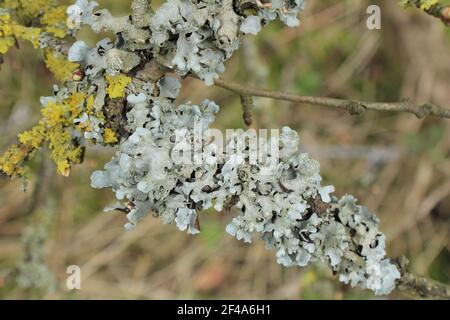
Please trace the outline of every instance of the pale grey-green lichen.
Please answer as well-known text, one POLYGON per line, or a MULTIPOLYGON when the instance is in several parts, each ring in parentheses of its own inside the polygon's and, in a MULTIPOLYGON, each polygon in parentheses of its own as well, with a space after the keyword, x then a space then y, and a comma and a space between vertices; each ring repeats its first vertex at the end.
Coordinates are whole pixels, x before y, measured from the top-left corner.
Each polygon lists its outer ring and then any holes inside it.
MULTIPOLYGON (((251 162, 245 133, 238 133, 228 140, 224 153, 213 141, 210 128, 219 109, 215 103, 207 100, 198 105, 188 103, 174 105, 182 84, 177 79, 163 74, 159 76, 145 74, 145 67, 154 63, 183 76, 193 73, 209 85, 225 70, 224 62, 238 49, 242 34, 256 34, 270 21, 278 19, 290 26, 298 25, 297 15, 304 7, 305 0, 250 0, 245 3, 231 0, 168 0, 153 12, 147 1, 133 0, 133 11, 130 16, 114 17, 106 10, 95 10, 98 5, 94 1, 78 0, 68 10, 69 24, 76 29, 88 24, 94 32, 110 31, 116 34, 115 42, 105 38, 92 49, 83 42, 76 42, 69 51, 69 60, 81 63, 86 77, 78 86, 86 86, 95 97, 95 110, 107 109, 113 91, 113 101, 121 108, 111 119, 117 122, 117 130, 120 134, 119 149, 111 161, 105 165, 104 170, 93 172, 91 179, 94 188, 111 188, 121 202, 109 208, 128 213, 126 229, 132 229, 151 211, 166 223, 176 224, 178 228, 192 234, 199 233, 198 212, 213 207, 219 212, 232 207, 238 212, 226 228, 228 233, 245 242, 261 239, 276 252, 277 261, 284 266, 305 266, 314 261, 325 263, 338 274, 341 281, 373 290, 376 294, 388 294, 395 286, 395 280, 401 277, 396 267, 385 258, 384 235, 378 230, 378 220, 363 207, 357 205, 353 197, 345 196, 340 200, 331 195, 334 190, 333 186, 322 186, 318 163, 300 150, 297 132, 284 127, 278 140, 270 140, 260 146, 267 159, 279 157, 279 161, 267 172, 266 167, 251 162), (130 83, 114 90, 108 87, 111 78, 119 74, 129 74, 130 83)), ((94 128, 85 138, 101 142, 104 123, 87 114, 81 114, 77 123, 95 123, 94 128)))
POLYGON ((181 229, 193 234, 198 233, 196 223, 198 211, 213 207, 219 211, 231 203, 240 212, 227 227, 227 232, 240 240, 251 242, 256 238, 262 238, 269 248, 275 248, 278 262, 285 266, 305 266, 314 260, 326 263, 339 274, 342 281, 374 290, 378 294, 387 294, 395 287, 395 281, 400 275, 397 269, 385 258, 384 237, 378 230, 378 220, 363 207, 358 206, 352 196, 346 196, 339 200, 329 195, 334 189, 330 186, 322 187, 318 163, 299 151, 297 134, 288 128, 283 128, 280 138, 280 163, 271 175, 261 173, 260 165, 250 165, 244 135, 236 135, 228 142, 234 144, 237 153, 218 155, 216 145, 210 143, 209 126, 213 121, 218 108, 214 103, 206 101, 201 105, 182 105, 175 108, 159 102, 154 105, 147 123, 137 129, 121 147, 113 160, 105 166, 105 171, 94 172, 91 183, 95 187, 112 187, 118 199, 127 200, 122 207, 127 209, 129 222, 126 227, 130 229, 151 210, 166 223, 174 223, 181 229), (208 159, 197 165, 177 162, 176 152, 180 150, 192 152, 193 159, 196 155, 205 159, 205 150, 208 159), (311 206, 316 198, 329 205, 325 212, 319 212, 311 206), (195 141, 194 123, 202 122, 200 141, 195 141))
MULTIPOLYGON (((191 72, 195 73, 208 84, 212 84, 215 78, 226 69, 223 62, 227 59, 239 48, 241 33, 257 34, 263 25, 278 18, 289 26, 296 26, 299 22, 297 16, 304 6, 304 0, 274 0, 263 4, 257 0, 253 0, 243 3, 232 0, 168 0, 154 12, 149 10, 147 19, 141 15, 133 18, 140 20, 136 25, 130 17, 113 17, 108 10, 93 11, 98 5, 95 1, 79 0, 68 8, 69 24, 75 28, 79 28, 83 25, 89 25, 94 32, 111 31, 119 35, 117 46, 121 49, 144 50, 150 50, 154 56, 169 62, 181 76, 191 72), (254 6, 256 16, 247 16, 242 6, 254 6)), ((143 5, 142 1, 135 1, 136 11, 143 5)), ((78 43, 72 51, 76 51, 82 47, 78 43)), ((99 61, 101 68, 105 64, 99 61)), ((137 59, 132 55, 129 59, 137 59)))

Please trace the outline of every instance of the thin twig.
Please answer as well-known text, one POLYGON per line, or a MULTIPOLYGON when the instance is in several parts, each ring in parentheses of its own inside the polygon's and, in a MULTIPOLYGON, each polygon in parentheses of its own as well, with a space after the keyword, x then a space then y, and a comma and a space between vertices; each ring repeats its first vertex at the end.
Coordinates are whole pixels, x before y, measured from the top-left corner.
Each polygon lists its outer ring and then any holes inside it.
POLYGON ((432 299, 443 299, 447 300, 450 299, 450 287, 447 285, 430 279, 425 277, 410 273, 406 272, 407 273, 402 273, 402 277, 398 281, 397 289, 400 291, 411 294, 412 296, 425 298, 432 299))
POLYGON ((401 3, 406 7, 414 7, 419 9, 432 16, 440 19, 446 26, 450 26, 450 5, 445 5, 439 2, 434 3, 429 0, 405 0, 401 3))
POLYGON ((243 117, 244 121, 247 126, 251 126, 252 122, 252 110, 254 106, 253 99, 253 97, 252 96, 242 95, 240 97, 243 110, 243 117))
POLYGON ((39 170, 37 174, 36 181, 32 195, 28 205, 24 211, 23 214, 27 216, 31 214, 35 211, 42 206, 48 196, 49 187, 54 177, 55 171, 51 166, 51 162, 49 162, 49 159, 44 157, 41 162, 39 170))
POLYGON ((397 288, 398 290, 409 294, 415 296, 431 299, 443 299, 447 300, 450 299, 450 286, 446 284, 440 283, 431 279, 418 275, 411 273, 406 270, 406 266, 408 263, 407 259, 401 256, 396 262, 399 268, 401 273, 401 277, 397 283, 397 288))
POLYGON ((419 105, 414 104, 410 99, 404 99, 403 101, 390 103, 386 102, 368 102, 324 97, 306 96, 289 93, 254 88, 221 79, 216 79, 214 83, 217 86, 233 92, 241 96, 253 96, 262 97, 293 102, 332 107, 344 109, 351 114, 360 114, 367 110, 398 112, 404 112, 414 114, 417 118, 422 119, 428 116, 434 116, 442 118, 450 118, 450 109, 443 108, 430 103, 419 105))
MULTIPOLYGON (((450 300, 450 286, 447 284, 441 283, 423 276, 409 272, 408 267, 409 262, 407 258, 403 256, 393 260, 393 261, 399 269, 401 276, 397 281, 396 289, 401 292, 412 296, 430 299, 439 299, 450 300)), ((314 201, 315 210, 319 210, 323 212, 329 212, 331 208, 330 204, 328 204, 317 198, 314 201)))

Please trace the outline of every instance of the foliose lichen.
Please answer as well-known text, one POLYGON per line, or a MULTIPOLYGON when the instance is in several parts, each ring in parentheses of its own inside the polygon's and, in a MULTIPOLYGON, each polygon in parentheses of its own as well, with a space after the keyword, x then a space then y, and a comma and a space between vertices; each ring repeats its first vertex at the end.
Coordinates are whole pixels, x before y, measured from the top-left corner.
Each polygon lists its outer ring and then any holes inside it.
MULTIPOLYGON (((21 176, 27 158, 47 141, 60 173, 67 175, 72 164, 81 162, 84 148, 87 144, 118 145, 118 151, 102 170, 92 173, 91 184, 94 188, 111 188, 120 202, 108 209, 127 213, 128 223, 124 226, 131 231, 149 213, 194 235, 199 232, 199 212, 211 208, 222 211, 232 207, 238 212, 226 229, 229 234, 248 243, 260 239, 276 252, 277 262, 284 266, 304 266, 315 261, 328 264, 341 281, 373 290, 377 294, 388 294, 401 274, 385 256, 385 238, 378 228, 379 222, 366 208, 358 205, 352 196, 333 197, 334 187, 322 185, 319 164, 306 153, 300 152, 298 134, 286 126, 277 139, 270 139, 260 147, 267 159, 278 158, 276 165, 268 168, 252 162, 246 134, 237 132, 226 143, 226 153, 214 143, 211 127, 219 108, 214 102, 206 100, 198 105, 188 103, 174 104, 182 85, 175 76, 195 75, 210 86, 225 69, 224 63, 239 47, 241 37, 245 34, 257 34, 270 21, 278 19, 290 27, 298 25, 298 13, 304 8, 305 0, 251 0, 244 2, 232 0, 168 0, 156 10, 151 9, 150 1, 133 0, 131 15, 115 18, 108 10, 100 9, 95 1, 78 0, 67 8, 67 25, 64 29, 65 34, 73 34, 85 24, 95 32, 109 31, 116 35, 114 40, 105 37, 92 48, 82 41, 75 41, 66 51, 58 33, 47 29, 41 33, 23 35, 45 51, 49 65, 54 65, 57 78, 65 84, 54 88, 54 96, 42 98, 42 119, 37 126, 19 136, 20 144, 11 147, 0 159, 0 170, 11 176, 21 176)), ((0 50, 7 51, 16 32, 12 30, 10 16, 17 8, 9 7, 0 11, 0 27, 5 36, 0 39, 0 50)), ((56 8, 53 18, 43 15, 41 21, 52 26, 59 21, 61 11, 56 8)))

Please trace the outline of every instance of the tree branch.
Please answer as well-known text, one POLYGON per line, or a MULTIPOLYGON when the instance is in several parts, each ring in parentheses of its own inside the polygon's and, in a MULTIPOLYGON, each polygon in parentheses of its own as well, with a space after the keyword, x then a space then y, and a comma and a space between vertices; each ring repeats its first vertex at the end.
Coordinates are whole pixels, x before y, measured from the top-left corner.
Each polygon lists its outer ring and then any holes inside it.
POLYGON ((434 281, 425 277, 410 273, 406 272, 407 273, 402 273, 402 277, 398 281, 397 289, 403 292, 408 293, 414 296, 418 296, 422 298, 435 299, 443 299, 447 300, 450 299, 450 288, 448 285, 434 281))
POLYGON ((450 299, 450 286, 446 284, 441 283, 422 276, 411 273, 406 270, 406 265, 408 264, 408 260, 404 257, 400 257, 396 262, 400 270, 402 276, 398 281, 397 288, 398 290, 412 295, 430 299, 443 299, 447 300, 450 299))
POLYGON ((414 7, 419 9, 432 16, 440 19, 446 26, 450 26, 450 6, 439 3, 441 2, 430 0, 405 0, 401 3, 406 7, 414 7))
POLYGON ((252 110, 254 107, 253 101, 253 97, 251 96, 241 95, 240 97, 243 110, 243 118, 246 125, 249 126, 252 124, 252 110))
POLYGON ((311 96, 306 96, 283 92, 259 89, 246 86, 237 83, 226 81, 222 79, 216 79, 214 83, 217 86, 233 92, 241 96, 251 96, 262 97, 286 101, 339 108, 347 111, 351 114, 360 114, 367 110, 398 112, 404 112, 414 114, 417 118, 422 119, 428 116, 434 116, 442 118, 450 118, 450 109, 443 108, 430 103, 419 105, 414 104, 411 100, 407 99, 400 102, 370 102, 332 98, 311 96))
MULTIPOLYGON (((450 300, 450 286, 447 284, 438 282, 429 278, 409 272, 408 267, 409 262, 407 258, 403 256, 393 260, 400 272, 401 276, 397 281, 396 289, 401 292, 415 297, 419 297, 429 299, 439 299, 450 300)), ((330 204, 324 202, 317 197, 312 204, 311 204, 318 213, 323 214, 320 212, 330 212, 331 209, 330 204)))

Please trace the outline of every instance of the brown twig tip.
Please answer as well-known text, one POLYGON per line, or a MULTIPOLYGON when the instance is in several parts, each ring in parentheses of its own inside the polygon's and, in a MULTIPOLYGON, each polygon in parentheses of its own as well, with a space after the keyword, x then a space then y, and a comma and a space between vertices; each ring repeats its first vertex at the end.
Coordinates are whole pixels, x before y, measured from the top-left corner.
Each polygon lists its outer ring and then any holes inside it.
POLYGON ((261 97, 298 103, 303 103, 313 105, 318 105, 343 109, 354 115, 358 115, 362 113, 366 110, 397 112, 404 112, 414 114, 417 118, 422 119, 428 116, 433 116, 443 118, 450 118, 450 109, 443 108, 430 103, 419 105, 414 104, 410 99, 404 99, 399 102, 370 102, 323 97, 306 96, 289 93, 253 88, 236 83, 223 80, 219 78, 213 83, 217 86, 238 94, 240 96, 261 97))
POLYGON ((357 101, 350 101, 346 107, 346 110, 352 115, 361 115, 365 110, 364 105, 357 101))
POLYGON ((409 272, 407 269, 409 262, 405 257, 400 257, 394 261, 398 267, 401 274, 401 278, 397 282, 397 288, 398 290, 409 294, 415 296, 431 299, 442 299, 446 300, 450 299, 450 286, 430 279, 423 276, 417 275, 409 272))
POLYGON ((251 126, 252 122, 252 110, 254 106, 253 99, 253 97, 251 96, 245 95, 241 95, 240 97, 241 103, 243 110, 243 117, 244 121, 247 126, 251 126))
POLYGON ((441 13, 442 17, 441 20, 448 26, 450 26, 450 6, 442 9, 441 13))
POLYGON ((440 19, 446 26, 450 26, 450 6, 441 3, 437 1, 423 0, 405 0, 402 4, 406 7, 414 7, 419 9, 432 16, 440 19))

